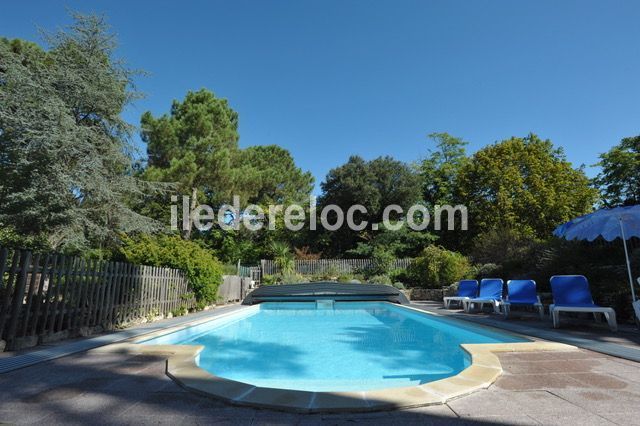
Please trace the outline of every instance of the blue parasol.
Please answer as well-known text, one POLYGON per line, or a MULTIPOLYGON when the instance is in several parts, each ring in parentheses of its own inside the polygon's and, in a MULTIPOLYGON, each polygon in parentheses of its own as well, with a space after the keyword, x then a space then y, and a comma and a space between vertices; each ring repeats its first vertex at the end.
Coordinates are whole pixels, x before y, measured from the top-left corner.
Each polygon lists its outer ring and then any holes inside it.
POLYGON ((629 279, 633 301, 636 301, 633 279, 626 240, 635 237, 640 238, 640 205, 636 205, 607 209, 603 209, 577 218, 557 227, 554 231, 555 236, 562 237, 568 240, 583 240, 592 241, 600 237, 608 241, 612 241, 620 237, 623 242, 629 279))

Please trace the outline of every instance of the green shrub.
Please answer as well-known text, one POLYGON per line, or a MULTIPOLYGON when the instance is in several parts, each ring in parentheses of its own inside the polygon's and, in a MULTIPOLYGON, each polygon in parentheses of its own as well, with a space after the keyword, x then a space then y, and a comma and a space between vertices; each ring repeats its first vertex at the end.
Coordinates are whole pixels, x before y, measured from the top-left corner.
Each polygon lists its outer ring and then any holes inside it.
POLYGON ((222 280, 222 265, 209 251, 198 243, 193 241, 184 240, 178 236, 162 235, 156 236, 142 235, 135 238, 124 237, 120 252, 126 261, 133 263, 154 266, 174 268, 184 272, 194 292, 199 307, 215 302, 218 288, 222 280))
POLYGON ((430 288, 437 288, 452 284, 462 279, 468 278, 473 275, 473 269, 469 259, 462 254, 444 249, 444 248, 432 245, 424 249, 418 258, 417 257, 408 269, 408 277, 411 283, 416 286, 430 288))
POLYGON ((290 274, 294 273, 295 269, 295 259, 293 253, 292 253, 288 244, 281 242, 273 242, 271 245, 271 249, 273 256, 275 264, 281 274, 290 274))
POLYGON ((262 276, 260 285, 273 285, 278 283, 278 275, 272 274, 266 274, 262 276))
POLYGON ((387 274, 393 282, 408 282, 409 280, 408 276, 408 272, 406 268, 397 268, 390 270, 388 274, 387 274))
POLYGON ((370 277, 378 275, 385 275, 389 274, 392 265, 395 259, 394 254, 390 251, 382 247, 377 247, 373 249, 371 257, 372 262, 372 266, 363 271, 366 276, 370 277))
POLYGON ((264 275, 262 278, 261 285, 273 285, 290 284, 294 284, 308 282, 310 280, 301 274, 293 273, 282 274, 278 273, 279 274, 268 275, 264 275))
POLYGON ((186 306, 182 305, 180 307, 172 310, 171 313, 173 317, 183 316, 188 314, 188 309, 186 306))
POLYGON ((392 280, 386 275, 376 275, 372 276, 367 279, 367 283, 374 284, 383 284, 390 285, 392 284, 392 280))
POLYGON ((279 278, 280 278, 280 283, 285 284, 294 284, 308 282, 308 278, 307 280, 303 275, 293 272, 289 273, 281 274, 279 278))
POLYGON ((0 222, 0 246, 7 247, 24 249, 28 249, 36 251, 49 251, 51 248, 45 234, 41 234, 36 236, 24 236, 20 234, 11 226, 0 222))
POLYGON ((223 264, 222 269, 223 276, 224 275, 237 275, 238 271, 238 268, 236 264, 230 264, 226 263, 228 264, 223 264))
POLYGON ((345 276, 351 276, 351 273, 347 272, 342 272, 334 266, 329 266, 320 271, 308 276, 307 277, 310 282, 329 281, 340 281, 340 277, 345 276))
POLYGON ((476 238, 474 246, 471 252, 471 257, 474 263, 484 265, 479 274, 479 278, 503 276, 507 279, 528 278, 530 273, 537 268, 537 264, 545 248, 545 243, 532 237, 510 229, 506 228, 487 232, 476 238), (497 265, 492 272, 490 264, 497 265))
POLYGON ((391 285, 396 288, 402 290, 406 289, 405 288, 404 284, 401 282, 395 282, 391 285))
POLYGON ((337 281, 340 282, 347 283, 353 280, 354 278, 355 277, 351 274, 342 274, 337 277, 337 281))
POLYGON ((492 263, 485 264, 476 266, 475 275, 476 279, 495 278, 503 276, 503 270, 502 266, 492 263))

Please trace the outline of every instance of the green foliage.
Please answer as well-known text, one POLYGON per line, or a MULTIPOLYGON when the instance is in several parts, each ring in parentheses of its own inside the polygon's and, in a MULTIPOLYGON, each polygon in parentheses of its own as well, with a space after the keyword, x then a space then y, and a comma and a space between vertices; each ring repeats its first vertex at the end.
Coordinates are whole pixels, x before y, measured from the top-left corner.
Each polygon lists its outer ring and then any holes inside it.
MULTIPOLYGON (((183 102, 174 101, 169 115, 154 118, 150 112, 144 113, 141 119, 142 139, 147 144, 148 164, 142 176, 149 181, 169 182, 175 183, 178 194, 191 196, 191 209, 195 208, 199 203, 218 205, 230 199, 237 189, 235 178, 237 171, 234 167, 234 162, 238 152, 238 115, 229 105, 226 99, 219 99, 210 91, 203 89, 196 92, 188 92, 183 102)), ((166 197, 155 200, 155 205, 151 204, 152 213, 166 220, 168 199, 166 197)), ((185 230, 184 237, 190 237, 190 232, 185 230)))
MULTIPOLYGON (((150 112, 145 113, 141 120, 143 140, 148 144, 149 161, 143 175, 147 180, 175 183, 178 194, 191 196, 191 210, 201 203, 216 207, 232 202, 232 195, 239 195, 242 207, 247 203, 262 204, 302 201, 313 189, 313 177, 296 166, 290 153, 283 148, 274 145, 250 147, 241 151, 238 145, 238 115, 229 105, 228 100, 218 98, 210 91, 203 89, 196 92, 188 92, 183 102, 174 101, 169 115, 154 118, 150 112)), ((151 214, 168 220, 167 197, 157 199, 149 208, 151 214)), ((186 231, 183 236, 191 239, 191 232, 186 231)))
POLYGON ((262 276, 260 285, 273 285, 278 283, 278 276, 275 274, 266 274, 262 276))
POLYGON ((225 230, 217 228, 213 228, 202 240, 215 254, 222 262, 236 264, 240 259, 243 264, 258 263, 260 259, 270 255, 270 247, 263 247, 263 242, 258 239, 260 233, 249 232, 243 229, 237 230, 225 230))
POLYGON ((507 228, 491 230, 477 237, 471 251, 471 257, 475 263, 484 264, 496 264, 500 266, 500 270, 501 276, 512 278, 526 278, 527 273, 535 269, 536 261, 545 246, 544 241, 528 236, 507 228))
POLYGON ((187 307, 183 305, 179 306, 181 307, 172 310, 171 313, 173 317, 177 317, 187 315, 189 312, 187 307))
POLYGON ((280 278, 279 281, 284 284, 294 284, 308 282, 308 278, 307 280, 303 275, 293 272, 288 273, 280 274, 280 278))
POLYGON ((425 248, 420 256, 414 260, 408 269, 408 278, 413 285, 421 287, 436 288, 450 285, 462 279, 469 278, 473 273, 473 268, 468 258, 459 253, 447 250, 441 247, 432 245, 425 248))
POLYGON ((460 170, 467 160, 465 147, 468 143, 460 139, 452 136, 447 133, 433 133, 428 136, 436 143, 436 150, 429 150, 430 155, 420 163, 420 172, 423 183, 424 191, 424 200, 429 206, 452 204, 456 188, 456 181, 460 170))
POLYGON ((474 274, 476 279, 493 278, 504 276, 509 276, 509 277, 513 276, 503 273, 503 269, 500 265, 493 263, 487 263, 480 265, 476 266, 475 272, 474 274))
MULTIPOLYGON (((398 230, 392 230, 386 229, 381 223, 377 232, 362 237, 363 241, 357 242, 355 248, 346 251, 346 255, 358 258, 371 258, 377 249, 382 248, 392 254, 395 258, 414 257, 418 255, 422 248, 435 242, 437 238, 433 234, 423 231, 415 231, 410 229, 406 223, 398 230)), ((398 225, 397 221, 394 225, 398 225)))
POLYGON ((352 274, 339 274, 336 281, 344 283, 348 283, 355 279, 354 275, 352 274))
POLYGON ((388 275, 393 282, 408 282, 410 281, 409 277, 409 273, 407 269, 405 268, 395 268, 390 270, 389 270, 386 275, 388 275))
POLYGON ((390 277, 386 275, 382 274, 378 275, 374 275, 370 277, 366 280, 367 283, 374 284, 382 284, 391 285, 392 281, 390 277))
POLYGON ((388 274, 390 270, 395 259, 395 256, 389 251, 382 247, 376 247, 373 251, 371 257, 372 265, 368 270, 364 271, 366 276, 384 275, 388 274))
POLYGON ((542 239, 549 238, 555 227, 575 217, 590 211, 597 197, 597 192, 589 186, 589 182, 582 169, 574 169, 566 159, 561 149, 555 149, 550 140, 542 140, 533 134, 523 138, 512 138, 486 147, 476 152, 462 167, 458 176, 456 194, 460 203, 468 205, 470 224, 469 232, 461 232, 461 238, 469 239, 499 228, 508 228, 520 234, 542 239))
POLYGON ((7 247, 29 249, 36 251, 47 251, 49 248, 49 243, 45 234, 22 236, 12 227, 0 223, 0 246, 7 247))
POLYGON ((393 282, 392 286, 400 290, 404 290, 405 288, 404 284, 401 282, 396 282, 398 281, 394 282, 393 282))
POLYGON ((152 231, 157 228, 157 223, 134 212, 130 206, 132 201, 160 189, 140 181, 133 176, 130 138, 132 127, 122 119, 121 113, 129 102, 140 95, 131 89, 135 72, 126 68, 114 55, 116 44, 103 17, 74 14, 74 24, 67 28, 45 36, 49 49, 45 51, 33 43, 0 38, 0 144, 2 151, 0 158, 0 221, 10 223, 28 246, 28 239, 45 235, 52 249, 79 252, 89 247, 117 245, 119 232, 152 231))
POLYGON ((352 276, 350 271, 346 273, 341 271, 341 270, 334 266, 329 266, 316 273, 309 276, 309 280, 313 282, 324 281, 338 281, 341 276, 348 277, 352 276))
POLYGON ((247 202, 258 204, 284 204, 288 202, 308 203, 308 197, 313 188, 314 179, 310 172, 304 172, 296 166, 293 158, 287 149, 275 145, 249 147, 240 152, 238 164, 251 165, 252 172, 239 177, 241 180, 240 185, 244 188, 251 188, 251 193, 247 202))
MULTIPOLYGON (((385 206, 396 204, 402 207, 406 213, 407 209, 420 199, 419 176, 411 167, 390 157, 380 157, 372 161, 367 161, 357 156, 351 156, 347 163, 330 171, 321 186, 323 193, 319 200, 319 210, 328 205, 333 204, 340 206, 345 213, 353 204, 360 204, 366 208, 367 213, 362 214, 356 213, 354 220, 357 224, 363 220, 369 223, 381 223, 385 206)), ((343 255, 347 250, 354 249, 359 241, 371 239, 373 231, 367 230, 361 232, 351 230, 345 226, 336 231, 324 233, 325 241, 324 254, 332 256, 343 255)), ((328 219, 330 223, 335 223, 335 217, 330 214, 328 219)), ((391 217, 392 221, 403 219, 398 217, 391 217)))
POLYGON ((269 275, 264 275, 262 278, 261 285, 269 285, 292 284, 304 283, 312 281, 306 277, 300 274, 294 272, 292 273, 286 273, 284 274, 280 273, 269 275))
POLYGON ((605 206, 612 207, 623 205, 629 205, 640 204, 640 135, 638 136, 625 138, 617 145, 607 152, 600 155, 600 162, 596 165, 601 166, 602 170, 595 180, 595 184, 600 188, 605 206))
POLYGON ((237 264, 232 264, 226 263, 222 265, 222 271, 223 275, 235 275, 238 273, 238 269, 237 264))
POLYGON ((274 242, 271 246, 272 255, 276 266, 280 274, 285 275, 289 275, 294 273, 295 269, 295 262, 293 254, 290 249, 290 248, 286 243, 278 242, 274 242))
POLYGON ((129 262, 139 264, 175 268, 184 272, 195 294, 197 300, 201 306, 215 302, 218 288, 222 280, 222 265, 210 252, 197 242, 185 240, 177 236, 161 235, 157 236, 141 235, 135 238, 125 237, 120 252, 124 259, 129 262))

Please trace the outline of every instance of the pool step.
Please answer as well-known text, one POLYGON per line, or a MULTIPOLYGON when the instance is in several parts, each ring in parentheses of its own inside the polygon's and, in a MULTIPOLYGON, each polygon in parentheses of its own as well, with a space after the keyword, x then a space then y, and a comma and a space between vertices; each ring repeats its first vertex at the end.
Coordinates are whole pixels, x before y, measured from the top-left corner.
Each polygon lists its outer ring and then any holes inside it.
POLYGON ((336 301, 329 299, 323 299, 321 300, 316 300, 316 309, 331 309, 331 311, 334 307, 334 302, 336 301))

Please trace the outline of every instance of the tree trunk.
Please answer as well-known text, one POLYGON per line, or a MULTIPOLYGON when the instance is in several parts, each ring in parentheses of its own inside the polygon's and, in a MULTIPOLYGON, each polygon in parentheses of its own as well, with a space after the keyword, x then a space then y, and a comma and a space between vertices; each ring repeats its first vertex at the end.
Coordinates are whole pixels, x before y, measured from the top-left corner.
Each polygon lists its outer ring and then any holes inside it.
POLYGON ((193 226, 193 222, 192 213, 195 209, 197 205, 197 188, 193 186, 190 203, 189 216, 188 225, 186 229, 183 229, 183 239, 188 240, 190 239, 193 226))

